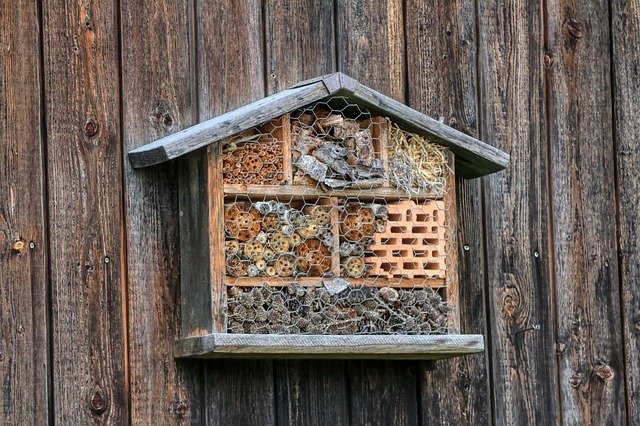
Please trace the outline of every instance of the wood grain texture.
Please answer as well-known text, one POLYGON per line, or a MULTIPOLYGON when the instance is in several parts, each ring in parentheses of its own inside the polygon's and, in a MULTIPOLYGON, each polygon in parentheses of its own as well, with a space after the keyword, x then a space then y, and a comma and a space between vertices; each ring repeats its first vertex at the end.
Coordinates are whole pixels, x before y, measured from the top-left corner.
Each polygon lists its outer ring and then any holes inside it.
MULTIPOLYGON (((293 0, 284 2, 266 1, 266 35, 267 91, 272 93, 295 84, 301 80, 334 71, 336 59, 335 52, 334 22, 335 14, 333 2, 320 2, 312 0, 293 0)), ((345 363, 339 360, 327 361, 304 360, 300 361, 283 361, 274 361, 275 395, 277 421, 282 424, 332 424, 339 425, 347 423, 349 412, 345 363)))
MULTIPOLYGON (((174 164, 161 165, 150 169, 133 170, 125 155, 124 164, 127 252, 127 284, 131 423, 144 423, 151 419, 160 424, 198 422, 200 404, 199 365, 189 362, 175 362, 170 353, 172 342, 178 337, 180 313, 180 276, 177 173, 174 164)), ((157 0, 148 2, 128 2, 120 7, 123 110, 123 143, 125 152, 191 125, 196 121, 195 66, 193 38, 192 6, 190 1, 157 0)))
POLYGON ((620 273, 622 294, 623 322, 627 394, 628 424, 640 424, 640 323, 640 295, 637 290, 640 279, 640 232, 637 225, 640 221, 640 176, 638 172, 640 168, 640 110, 640 67, 640 2, 613 2, 611 6, 612 16, 612 48, 614 87, 614 118, 615 128, 617 177, 620 273))
POLYGON ((343 72, 375 90, 380 91, 400 102, 405 101, 405 53, 403 11, 402 0, 389 0, 373 2, 366 2, 355 0, 339 0, 336 2, 337 66, 338 70, 343 72))
MULTIPOLYGON (((350 398, 350 415, 349 420, 351 425, 416 425, 421 423, 418 404, 417 380, 419 361, 368 361, 351 361, 347 362, 348 391, 350 398)), ((427 423, 430 419, 425 419, 427 423)))
MULTIPOLYGON (((457 129, 474 137, 478 135, 477 74, 477 43, 475 1, 467 0, 422 2, 409 0, 406 7, 413 12, 408 14, 406 23, 408 60, 408 105, 457 129)), ((486 348, 484 354, 472 355, 445 361, 422 364, 420 373, 422 417, 435 424, 485 424, 491 415, 491 402, 487 372, 489 362, 486 348)), ((484 290, 485 275, 483 230, 480 188, 480 181, 456 178, 457 214, 458 285, 461 326, 461 332, 484 334, 488 332, 486 321, 484 290)))
POLYGON ((178 340, 174 345, 174 356, 181 358, 318 358, 373 359, 439 359, 481 352, 485 349, 482 335, 460 335, 456 334, 438 335, 316 335, 294 334, 246 334, 214 333, 209 335, 189 337, 178 340))
POLYGON ((558 313, 558 354, 562 418, 565 424, 624 424, 626 419, 622 341, 618 257, 616 245, 615 166, 612 121, 612 93, 611 89, 609 3, 603 0, 576 4, 570 1, 555 0, 546 2, 548 55, 554 59, 547 73, 549 96, 550 167, 553 222, 556 309, 558 313))
POLYGON ((340 360, 319 360, 307 359, 305 360, 297 360, 277 361, 274 365, 277 417, 279 424, 330 425, 340 426, 348 424, 349 414, 348 400, 344 367, 345 363, 340 360))
MULTIPOLYGON (((401 1, 391 0, 376 2, 362 2, 351 0, 338 0, 336 12, 337 59, 338 70, 366 84, 372 88, 400 102, 405 102, 405 59, 403 10, 401 1)), ((347 365, 348 386, 350 397, 350 421, 355 424, 408 424, 417 422, 418 414, 416 397, 418 362, 399 363, 390 361, 350 361, 347 365)))
MULTIPOLYGON (((202 121, 261 98, 265 96, 264 76, 263 35, 263 18, 261 2, 257 0, 246 0, 235 2, 214 2, 203 0, 196 2, 196 41, 197 45, 199 120, 202 121)), ((273 362, 266 360, 244 360, 208 362, 204 366, 204 400, 205 420, 207 424, 275 424, 273 362)))
POLYGON ((68 424, 80 424, 97 421, 121 424, 128 422, 129 412, 127 392, 125 278, 126 259, 123 245, 122 158, 120 132, 118 35, 116 5, 115 1, 93 2, 72 2, 61 0, 45 0, 43 6, 45 111, 48 140, 47 144, 50 233, 50 271, 52 299, 54 422, 68 424))
POLYGON ((5 1, 0 2, 0 384, 0 424, 46 424, 52 420, 51 399, 48 302, 47 297, 47 239, 44 206, 43 156, 44 138, 42 134, 40 60, 39 26, 37 3, 32 1, 5 1))
POLYGON ((266 55, 267 89, 269 94, 283 90, 303 80, 330 73, 335 69, 334 4, 329 1, 290 0, 282 1, 267 0, 265 4, 266 40, 266 55))
POLYGON ((485 179, 485 225, 489 315, 491 327, 490 346, 493 399, 495 403, 493 420, 498 424, 534 423, 540 419, 559 419, 560 414, 558 401, 554 338, 553 289, 550 265, 553 254, 549 252, 548 230, 551 225, 548 213, 547 150, 545 123, 543 53, 540 49, 543 33, 540 2, 490 2, 478 2, 479 74, 481 138, 495 142, 498 147, 511 154, 512 162, 508 170, 485 179))

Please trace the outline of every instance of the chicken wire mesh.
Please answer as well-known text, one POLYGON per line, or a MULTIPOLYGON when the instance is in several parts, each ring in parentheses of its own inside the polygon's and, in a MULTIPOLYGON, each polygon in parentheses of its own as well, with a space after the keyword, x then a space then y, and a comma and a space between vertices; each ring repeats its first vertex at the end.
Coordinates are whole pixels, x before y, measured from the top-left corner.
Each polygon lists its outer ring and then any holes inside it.
POLYGON ((450 308, 447 304, 445 289, 452 236, 447 203, 450 152, 424 137, 403 130, 391 121, 374 115, 340 97, 314 104, 229 138, 222 143, 218 164, 224 185, 224 293, 219 296, 228 333, 376 334, 446 334, 450 308))

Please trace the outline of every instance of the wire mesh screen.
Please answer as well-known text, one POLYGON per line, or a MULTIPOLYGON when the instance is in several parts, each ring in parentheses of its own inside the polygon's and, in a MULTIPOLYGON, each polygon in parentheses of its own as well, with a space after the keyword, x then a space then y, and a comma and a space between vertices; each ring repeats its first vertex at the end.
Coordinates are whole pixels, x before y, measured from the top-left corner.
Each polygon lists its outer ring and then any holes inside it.
POLYGON ((452 235, 448 213, 449 152, 425 137, 405 131, 385 118, 373 115, 344 98, 333 98, 310 106, 229 138, 222 143, 218 164, 224 185, 224 216, 221 220, 224 231, 224 293, 220 295, 228 332, 238 333, 379 334, 423 334, 446 333, 450 308, 445 297, 452 235))

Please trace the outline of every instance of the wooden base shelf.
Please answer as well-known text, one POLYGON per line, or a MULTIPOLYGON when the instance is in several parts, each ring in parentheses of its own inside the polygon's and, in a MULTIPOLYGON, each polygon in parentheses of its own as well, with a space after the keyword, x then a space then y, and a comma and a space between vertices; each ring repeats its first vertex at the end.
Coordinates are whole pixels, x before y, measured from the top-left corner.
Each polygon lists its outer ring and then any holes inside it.
POLYGON ((179 339, 174 343, 173 352, 175 358, 197 358, 201 359, 224 358, 339 359, 376 359, 433 360, 450 358, 470 354, 480 353, 484 351, 484 340, 482 335, 322 335, 246 334, 213 333, 208 335, 179 339))
MULTIPOLYGON (((384 287, 407 288, 424 288, 428 287, 435 288, 441 288, 445 286, 445 280, 440 278, 425 279, 409 278, 348 278, 347 281, 353 286, 384 287)), ((223 280, 226 286, 237 286, 241 287, 254 286, 259 286, 266 284, 275 287, 287 286, 293 283, 303 286, 314 287, 318 287, 323 285, 323 280, 330 280, 333 278, 324 278, 308 277, 292 278, 270 277, 241 277, 237 278, 233 277, 227 277, 223 280)))

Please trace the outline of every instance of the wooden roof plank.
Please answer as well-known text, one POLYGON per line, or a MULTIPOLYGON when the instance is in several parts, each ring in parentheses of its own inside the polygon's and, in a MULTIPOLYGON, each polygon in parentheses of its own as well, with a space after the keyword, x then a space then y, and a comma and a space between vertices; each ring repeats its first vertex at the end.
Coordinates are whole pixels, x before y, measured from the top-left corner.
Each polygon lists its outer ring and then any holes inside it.
POLYGON ((146 167, 176 158, 237 133, 269 121, 295 109, 322 99, 330 94, 322 80, 307 85, 288 89, 198 124, 135 149, 129 152, 129 159, 134 168, 146 167))
POLYGON ((469 178, 478 177, 505 169, 509 162, 509 154, 448 126, 370 88, 341 73, 334 73, 308 80, 290 88, 219 116, 130 151, 129 156, 132 166, 136 168, 149 166, 173 159, 273 119, 281 115, 331 96, 342 96, 355 103, 369 109, 371 113, 382 115, 389 118, 408 131, 431 134, 438 138, 438 143, 449 148, 456 156, 456 167, 460 175, 469 178))

